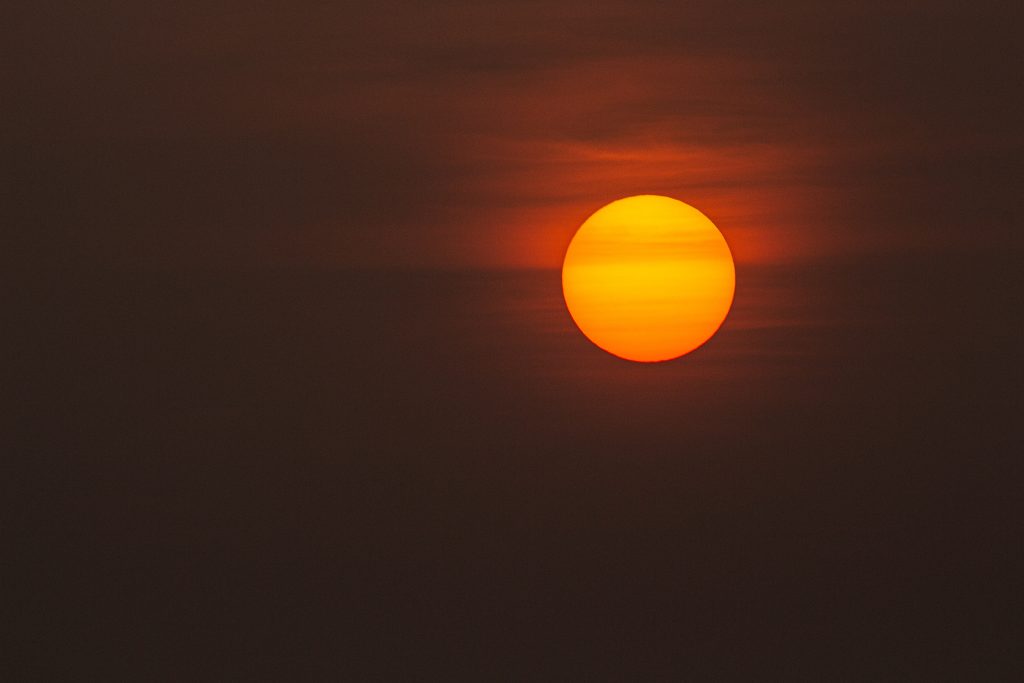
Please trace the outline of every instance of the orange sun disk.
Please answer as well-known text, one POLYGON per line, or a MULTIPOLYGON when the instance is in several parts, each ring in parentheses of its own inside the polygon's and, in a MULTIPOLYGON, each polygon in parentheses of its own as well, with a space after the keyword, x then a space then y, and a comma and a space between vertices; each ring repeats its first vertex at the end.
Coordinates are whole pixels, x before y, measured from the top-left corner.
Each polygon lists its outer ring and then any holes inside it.
POLYGON ((676 199, 654 195, 640 195, 614 201, 595 212, 580 227, 568 247, 562 270, 563 293, 571 317, 587 338, 607 352, 632 361, 653 362, 675 359, 701 346, 720 328, 731 306, 735 289, 735 268, 730 250, 720 230, 700 211, 676 199))

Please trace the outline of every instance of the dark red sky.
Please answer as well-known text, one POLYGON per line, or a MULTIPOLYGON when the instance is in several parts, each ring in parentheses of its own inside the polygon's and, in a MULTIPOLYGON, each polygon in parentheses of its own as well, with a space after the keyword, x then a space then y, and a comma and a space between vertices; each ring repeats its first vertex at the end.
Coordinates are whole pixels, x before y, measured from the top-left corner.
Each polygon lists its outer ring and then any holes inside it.
POLYGON ((207 681, 1009 681, 1024 680, 1020 601, 1022 496, 1022 150, 1021 2, 488 2, 27 2, 1 12, 0 222, 14 278, 3 291, 7 404, 1 433, 4 620, 0 680, 207 681), (699 207, 719 225, 736 255, 737 296, 722 329, 696 352, 664 364, 631 363, 604 353, 577 331, 565 307, 557 268, 574 229, 598 206, 636 192, 670 194, 699 207))
POLYGON ((327 265, 557 266, 574 228, 600 204, 631 193, 664 193, 684 199, 708 213, 724 230, 741 262, 787 262, 879 251, 1005 248, 1019 219, 1020 100, 1019 12, 1012 3, 718 2, 568 2, 202 3, 59 3, 19 8, 7 24, 5 145, 20 186, 13 205, 27 245, 43 258, 90 264, 218 266, 327 265))

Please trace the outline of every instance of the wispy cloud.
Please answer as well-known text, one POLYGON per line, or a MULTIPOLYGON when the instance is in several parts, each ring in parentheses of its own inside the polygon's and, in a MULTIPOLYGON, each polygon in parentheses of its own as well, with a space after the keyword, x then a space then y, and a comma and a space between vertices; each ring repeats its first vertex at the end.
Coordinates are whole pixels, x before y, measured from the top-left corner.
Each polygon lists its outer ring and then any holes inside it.
POLYGON ((997 241, 1021 213, 1019 194, 1007 185, 1022 146, 1016 78, 1008 55, 1016 43, 1006 15, 943 4, 788 3, 782 8, 741 1, 685 4, 565 1, 561 2, 392 2, 361 6, 220 4, 83 9, 58 24, 45 8, 24 10, 14 23, 22 62, 9 65, 17 103, 7 125, 8 158, 19 175, 45 179, 19 194, 21 216, 32 216, 38 245, 64 242, 89 261, 207 260, 213 263, 322 262, 341 264, 556 265, 572 231, 587 214, 611 199, 634 193, 668 193, 696 205, 720 224, 741 261, 783 261, 918 244, 943 248, 985 235, 997 241))

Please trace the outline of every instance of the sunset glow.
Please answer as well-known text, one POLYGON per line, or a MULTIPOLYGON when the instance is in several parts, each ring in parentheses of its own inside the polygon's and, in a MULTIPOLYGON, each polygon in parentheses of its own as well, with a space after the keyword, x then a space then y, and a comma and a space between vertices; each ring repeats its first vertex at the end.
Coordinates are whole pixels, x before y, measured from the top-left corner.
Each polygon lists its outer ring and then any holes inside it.
POLYGON ((641 195, 612 202, 591 215, 579 229, 568 247, 562 270, 563 291, 569 312, 579 328, 593 343, 612 354, 632 361, 655 362, 679 357, 699 347, 718 331, 730 308, 735 291, 735 271, 731 251, 716 226, 698 210, 678 200, 656 195, 641 195))

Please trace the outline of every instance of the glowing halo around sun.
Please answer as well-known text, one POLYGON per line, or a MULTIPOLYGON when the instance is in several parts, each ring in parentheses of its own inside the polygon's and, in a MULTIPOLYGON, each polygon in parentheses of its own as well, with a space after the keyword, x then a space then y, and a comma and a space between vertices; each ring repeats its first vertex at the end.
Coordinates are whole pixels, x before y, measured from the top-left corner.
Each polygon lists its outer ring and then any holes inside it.
POLYGON ((715 334, 729 313, 735 290, 735 267, 730 250, 721 232, 702 212, 678 200, 657 195, 638 195, 614 201, 592 214, 579 228, 567 249, 562 270, 563 294, 572 319, 588 339, 609 353, 632 361, 655 362, 673 359, 697 349, 715 334))

